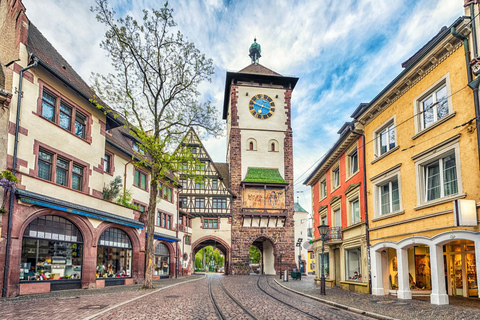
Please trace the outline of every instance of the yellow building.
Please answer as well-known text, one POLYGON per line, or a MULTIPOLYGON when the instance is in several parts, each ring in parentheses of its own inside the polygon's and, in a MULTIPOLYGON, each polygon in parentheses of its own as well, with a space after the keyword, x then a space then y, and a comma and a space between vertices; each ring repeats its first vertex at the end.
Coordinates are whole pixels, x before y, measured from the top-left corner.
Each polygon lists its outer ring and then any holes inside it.
POLYGON ((361 104, 352 116, 364 129, 366 140, 365 148, 368 203, 368 219, 372 289, 373 295, 396 294, 399 299, 409 299, 416 294, 430 294, 431 304, 448 304, 450 294, 468 297, 478 297, 480 258, 480 239, 478 210, 480 178, 478 144, 475 119, 474 94, 468 85, 471 79, 466 53, 474 50, 464 47, 472 45, 470 19, 459 18, 448 28, 444 28, 422 48, 402 65, 404 70, 368 104, 361 104), (454 203, 459 206, 460 210, 454 210, 454 203))

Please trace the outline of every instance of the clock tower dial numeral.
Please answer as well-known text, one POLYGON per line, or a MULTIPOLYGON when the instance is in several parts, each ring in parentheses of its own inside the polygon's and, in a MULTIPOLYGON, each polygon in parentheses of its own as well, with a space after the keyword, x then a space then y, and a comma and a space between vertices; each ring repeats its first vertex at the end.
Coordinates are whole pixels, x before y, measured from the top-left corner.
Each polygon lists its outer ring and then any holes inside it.
POLYGON ((270 118, 275 112, 275 104, 272 98, 265 94, 255 94, 251 99, 249 103, 249 111, 254 117, 258 119, 263 120, 270 118))

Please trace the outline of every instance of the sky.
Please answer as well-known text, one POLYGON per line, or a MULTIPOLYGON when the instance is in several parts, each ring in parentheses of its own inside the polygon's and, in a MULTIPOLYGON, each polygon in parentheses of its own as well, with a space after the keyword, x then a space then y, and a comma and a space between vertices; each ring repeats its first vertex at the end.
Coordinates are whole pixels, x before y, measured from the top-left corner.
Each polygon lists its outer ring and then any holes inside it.
MULTIPOLYGON (((292 95, 292 115, 295 185, 295 198, 308 212, 312 211, 310 187, 303 184, 317 163, 338 138, 337 130, 347 121, 351 121, 350 115, 360 103, 369 102, 402 71, 401 64, 416 52, 444 26, 449 26, 455 19, 464 14, 463 0, 284 0, 169 0, 169 6, 174 9, 174 17, 179 29, 200 51, 213 60, 215 71, 212 81, 201 84, 202 99, 210 99, 217 109, 221 118, 226 71, 237 71, 250 64, 248 50, 255 36, 262 47, 261 64, 285 76, 294 76, 300 78, 292 95)), ((92 71, 107 75, 113 71, 106 53, 100 46, 105 30, 89 9, 96 4, 92 0, 23 0, 28 17, 81 76, 90 84, 92 71)), ((157 0, 109 0, 119 16, 129 15, 140 19, 142 9, 160 8, 164 2, 157 0)), ((226 136, 222 138, 207 138, 202 141, 214 162, 226 162, 226 136)))

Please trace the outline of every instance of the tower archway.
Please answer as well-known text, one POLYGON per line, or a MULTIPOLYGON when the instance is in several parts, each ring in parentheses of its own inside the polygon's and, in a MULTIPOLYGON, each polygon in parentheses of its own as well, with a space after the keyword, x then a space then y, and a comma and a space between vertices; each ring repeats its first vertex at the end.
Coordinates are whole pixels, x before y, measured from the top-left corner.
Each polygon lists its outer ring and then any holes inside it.
POLYGON ((197 252, 206 247, 211 246, 215 249, 217 249, 224 255, 225 259, 224 266, 225 274, 230 274, 231 272, 230 268, 231 264, 231 249, 229 245, 222 239, 215 236, 206 236, 199 239, 192 244, 192 257, 191 261, 193 270, 195 269, 195 256, 197 252))
POLYGON ((275 246, 272 240, 265 236, 259 236, 250 244, 259 249, 261 256, 260 264, 261 274, 274 275, 276 274, 276 269, 278 266, 279 261, 275 258, 277 256, 275 246))

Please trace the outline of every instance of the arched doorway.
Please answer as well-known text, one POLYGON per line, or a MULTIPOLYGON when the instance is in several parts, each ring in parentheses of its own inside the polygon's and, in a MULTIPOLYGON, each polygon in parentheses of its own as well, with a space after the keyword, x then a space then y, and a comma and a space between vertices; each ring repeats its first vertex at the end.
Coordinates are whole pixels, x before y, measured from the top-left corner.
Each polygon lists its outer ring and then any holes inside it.
POLYGON ((192 244, 192 267, 195 271, 195 255, 201 250, 211 245, 214 249, 218 249, 224 257, 224 270, 225 274, 230 274, 231 257, 230 256, 230 247, 224 240, 217 237, 207 236, 199 239, 192 244))
POLYGON ((45 215, 37 218, 30 222, 24 231, 22 241, 22 249, 20 271, 20 281, 51 281, 51 291, 65 289, 80 288, 81 284, 83 260, 83 237, 78 227, 68 220, 62 217, 54 215, 45 215))
POLYGON ((258 237, 251 245, 255 247, 260 251, 261 255, 261 261, 260 266, 262 274, 272 275, 276 275, 276 264, 281 264, 280 258, 281 260, 280 254, 278 257, 279 261, 275 262, 275 249, 272 241, 265 237, 258 237))
POLYGON ((168 278, 170 274, 170 251, 166 245, 162 243, 158 243, 156 247, 155 248, 155 265, 154 276, 158 276, 161 278, 168 278))

